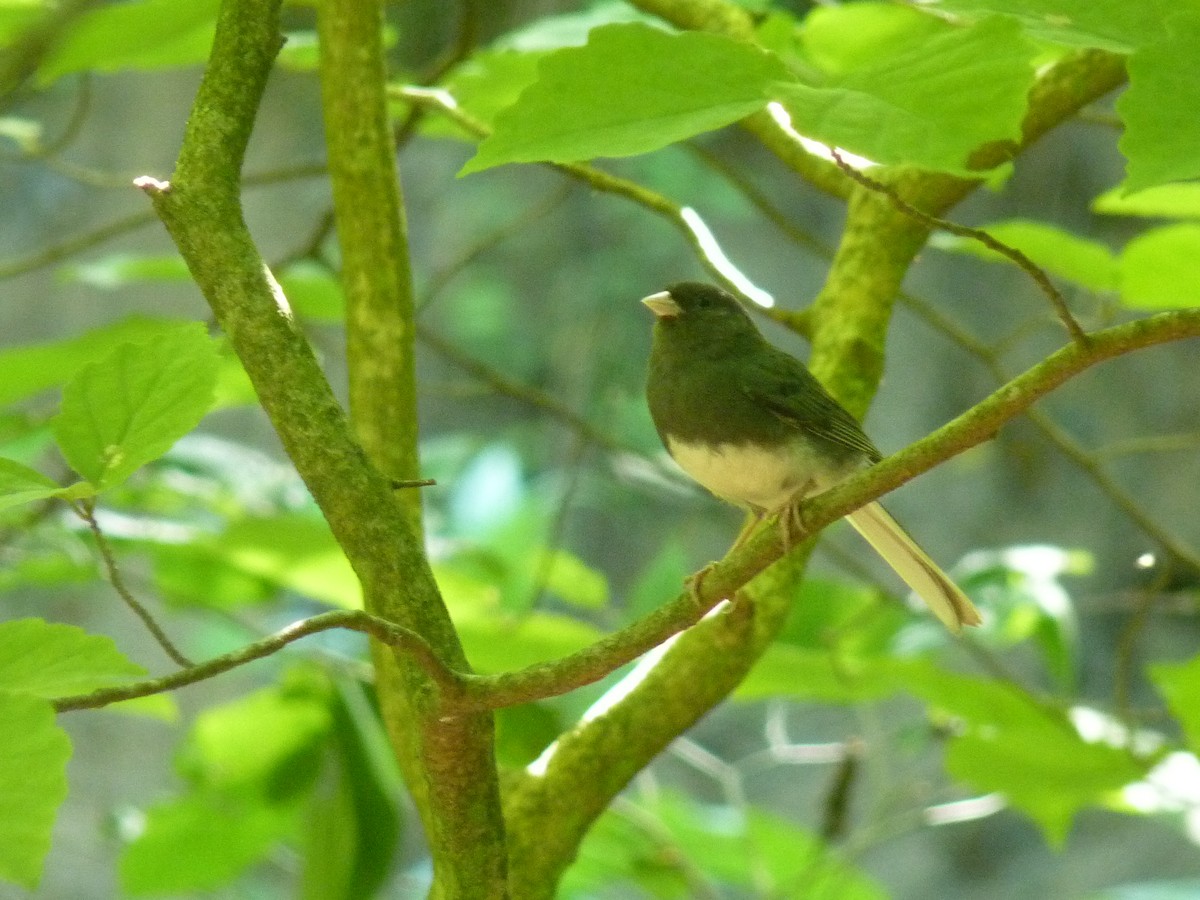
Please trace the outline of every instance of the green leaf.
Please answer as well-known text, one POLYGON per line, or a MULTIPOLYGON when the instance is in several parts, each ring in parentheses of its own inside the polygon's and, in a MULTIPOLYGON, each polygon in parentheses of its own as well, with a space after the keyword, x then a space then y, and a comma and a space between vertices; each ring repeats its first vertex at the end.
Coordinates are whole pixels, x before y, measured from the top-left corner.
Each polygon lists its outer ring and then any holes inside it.
POLYGON ((967 163, 972 152, 988 142, 1019 139, 1027 95, 1035 77, 1031 63, 1035 51, 1012 20, 993 17, 974 26, 940 34, 873 67, 855 70, 820 86, 796 83, 777 86, 775 91, 788 110, 796 132, 833 147, 842 147, 882 164, 906 164, 960 174, 971 174, 967 163))
POLYGON ((60 489, 59 485, 39 472, 13 460, 0 458, 0 510, 40 500, 56 495, 60 489))
POLYGON ((328 267, 307 259, 289 266, 279 275, 279 281, 290 306, 296 315, 305 319, 329 322, 339 322, 344 319, 345 311, 343 292, 339 281, 328 267))
POLYGON ((86 262, 67 265, 60 268, 57 273, 62 280, 77 282, 101 289, 110 290, 133 283, 146 282, 168 282, 191 281, 191 275, 181 256, 175 255, 152 256, 119 253, 86 262))
POLYGON ((1150 230, 1131 240, 1124 249, 1120 258, 1121 282, 1121 299, 1126 306, 1139 309, 1176 308, 1200 305, 1200 224, 1183 223, 1150 230))
POLYGON ((1129 87, 1117 100, 1116 108, 1125 125, 1118 147, 1128 160, 1125 187, 1133 192, 1169 182, 1200 177, 1200 154, 1195 153, 1200 141, 1200 119, 1194 112, 1200 105, 1200 70, 1196 65, 1196 47, 1200 45, 1200 14, 1170 17, 1167 24, 1168 34, 1163 40, 1141 47, 1128 59, 1129 87))
POLYGON ((225 607, 263 600, 272 595, 263 586, 290 590, 317 601, 343 608, 361 608, 361 585, 323 518, 313 515, 288 513, 275 516, 246 519, 232 523, 221 534, 198 536, 187 544, 167 543, 153 546, 156 579, 161 588, 177 599, 225 607))
POLYGON ((651 612, 684 590, 684 579, 689 573, 689 557, 682 542, 670 535, 664 542, 649 564, 639 573, 636 580, 626 595, 626 617, 631 619, 651 612))
POLYGON ((0 353, 0 404, 9 404, 33 395, 44 389, 66 382, 85 366, 98 360, 125 343, 156 342, 179 328, 179 321, 132 317, 116 323, 91 330, 77 337, 42 344, 14 347, 0 353))
POLYGON ((609 592, 607 580, 601 572, 588 566, 575 555, 563 549, 542 548, 536 555, 537 568, 542 574, 545 590, 567 604, 586 609, 602 609, 609 601, 609 592))
POLYGON ((285 796, 304 785, 282 784, 280 777, 294 761, 309 755, 328 734, 332 722, 327 683, 323 677, 301 670, 293 670, 285 684, 260 690, 223 705, 207 708, 198 715, 179 763, 181 770, 202 786, 224 790, 235 788, 267 797, 276 797, 282 789, 285 796))
POLYGON ((24 30, 37 22, 45 10, 49 8, 49 0, 8 0, 0 5, 0 47, 6 46, 19 37, 24 30))
MULTIPOLYGON (((441 86, 453 96, 458 107, 475 119, 490 126, 499 112, 515 103, 522 92, 537 79, 538 64, 550 51, 518 51, 510 49, 490 49, 474 54, 451 72, 441 86)), ((425 116, 420 124, 422 132, 430 135, 451 137, 475 142, 477 137, 464 131, 444 115, 425 116)))
POLYGON ((82 693, 144 675, 145 670, 125 657, 109 637, 88 634, 78 627, 29 618, 0 623, 0 690, 50 698, 82 693))
POLYGON ((151 344, 126 344, 78 372, 64 389, 61 411, 51 424, 62 453, 75 470, 102 489, 120 482, 141 466, 161 455, 196 425, 211 406, 218 363, 216 343, 209 338, 202 323, 184 323, 151 344))
POLYGON ((195 64, 205 61, 211 46, 219 0, 137 0, 130 2, 102 6, 76 18, 46 56, 37 73, 43 86, 66 74, 83 71, 112 72, 127 69, 149 69, 195 64))
POLYGON ((273 806, 242 797, 235 799, 201 792, 148 809, 144 830, 122 853, 119 866, 120 881, 123 889, 132 894, 168 893, 173 894, 212 889, 227 883, 248 866, 264 857, 271 847, 294 830, 297 813, 295 806, 273 806))
POLYGON ((778 643, 768 648, 738 687, 734 696, 739 700, 755 700, 778 696, 788 696, 823 702, 855 703, 887 697, 903 688, 906 680, 919 670, 930 669, 935 673, 941 671, 921 660, 905 660, 882 657, 863 657, 778 643))
POLYGON ((781 61, 757 48, 717 34, 695 32, 672 34, 638 23, 603 26, 592 31, 586 46, 555 51, 540 62, 537 81, 522 92, 516 104, 497 115, 494 131, 459 173, 465 174, 505 163, 541 161, 569 162, 603 156, 627 156, 656 150, 671 143, 733 122, 765 107, 770 84, 791 77, 781 61))
MULTIPOLYGON (((1045 223, 1021 219, 1013 219, 981 226, 987 233, 1001 242, 1022 252, 1041 268, 1050 273, 1097 291, 1115 290, 1118 283, 1118 263, 1111 250, 1100 242, 1092 241, 1045 223)), ((931 245, 940 249, 972 255, 991 261, 1010 262, 1007 258, 974 239, 938 231, 931 241, 931 245)))
MULTIPOLYGON (((937 0, 931 9, 975 17, 993 15, 1007 15, 1017 18, 1029 34, 1039 39, 1071 46, 1095 47, 1120 53, 1162 36, 1163 18, 1180 7, 1181 0, 1140 0, 1136 4, 1123 0, 937 0)), ((1182 4, 1191 5, 1195 0, 1183 0, 1182 4)))
POLYGON ((68 735, 55 723, 55 713, 48 702, 33 696, 0 690, 0 848, 0 879, 11 880, 32 891, 40 879, 44 859, 50 848, 52 829, 57 811, 67 794, 66 766, 72 751, 68 735))
POLYGON ((815 7, 804 19, 801 42, 806 58, 824 72, 835 75, 844 74, 856 69, 872 67, 910 47, 921 45, 935 35, 944 33, 952 27, 944 20, 905 6, 867 0, 844 5, 815 7))
POLYGON ((1200 183, 1188 182, 1161 185, 1130 193, 1126 185, 1120 185, 1098 196, 1093 202, 1091 207, 1093 212, 1112 215, 1155 217, 1189 219, 1200 218, 1200 183))
POLYGON ((753 807, 735 809, 705 805, 671 791, 657 791, 652 801, 637 804, 636 814, 610 810, 603 814, 582 842, 576 861, 563 877, 564 896, 634 896, 637 884, 649 897, 693 897, 697 874, 704 874, 715 884, 750 889, 754 896, 803 897, 807 900, 882 900, 886 895, 878 884, 828 850, 813 833, 753 807))
POLYGON ((1014 806, 1028 815, 1041 827, 1051 845, 1061 848, 1075 815, 1083 808, 1102 802, 1121 788, 1143 776, 1149 766, 1135 760, 1127 751, 1101 744, 1085 742, 1075 731, 1044 718, 1029 718, 1024 726, 989 734, 981 732, 955 737, 947 748, 946 765, 949 772, 980 790, 1000 792, 1014 806))
POLYGON ((335 753, 330 758, 332 771, 322 778, 308 814, 302 896, 314 900, 355 900, 377 896, 390 872, 398 844, 402 823, 400 805, 404 792, 396 762, 378 713, 359 683, 336 683, 333 700, 335 753))
POLYGON ((1181 726, 1190 748, 1194 752, 1200 749, 1200 655, 1181 663, 1161 663, 1149 667, 1149 676, 1181 726))
POLYGON ((1043 830, 1050 842, 1060 846, 1076 813, 1088 806, 1107 802, 1117 790, 1145 775, 1150 761, 1138 761, 1126 750, 1084 740, 1066 715, 1045 706, 1019 688, 1007 683, 953 674, 932 666, 909 666, 896 672, 903 689, 926 701, 932 707, 962 720, 962 733, 952 739, 947 751, 946 770, 979 790, 1001 792, 1012 805, 1029 815, 1043 830))

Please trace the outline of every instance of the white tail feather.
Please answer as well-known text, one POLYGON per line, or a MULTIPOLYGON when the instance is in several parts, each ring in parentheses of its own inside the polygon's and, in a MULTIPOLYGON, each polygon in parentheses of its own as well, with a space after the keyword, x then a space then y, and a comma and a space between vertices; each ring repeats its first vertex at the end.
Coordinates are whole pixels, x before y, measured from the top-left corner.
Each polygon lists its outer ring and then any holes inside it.
POLYGON ((848 515, 847 519, 947 627, 956 634, 960 632, 963 625, 977 625, 981 623, 980 613, 970 600, 915 542, 879 503, 873 502, 848 515))

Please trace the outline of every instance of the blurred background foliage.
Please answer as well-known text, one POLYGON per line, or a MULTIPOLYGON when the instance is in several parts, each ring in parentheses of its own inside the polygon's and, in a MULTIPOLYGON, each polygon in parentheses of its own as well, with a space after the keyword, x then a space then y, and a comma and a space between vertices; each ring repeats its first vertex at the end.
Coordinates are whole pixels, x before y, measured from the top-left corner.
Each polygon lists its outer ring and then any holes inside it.
MULTIPOLYGON (((962 645, 905 605, 899 586, 844 526, 822 540, 787 629, 734 698, 677 741, 598 822, 562 888, 563 897, 1200 897, 1200 769, 1186 742, 1200 695, 1186 666, 1197 645, 1196 568, 1200 369, 1194 345, 1165 345, 1086 372, 995 437, 888 498, 891 509, 992 617, 962 645), (1060 734, 1038 715, 1039 705, 1070 709, 1077 733, 1060 734), (991 722, 1000 710, 1019 728, 963 736, 960 722, 991 722)), ((651 323, 636 299, 703 270, 676 230, 627 199, 593 191, 547 167, 510 166, 457 178, 474 145, 443 118, 396 101, 399 158, 418 294, 422 468, 429 553, 473 665, 490 673, 573 651, 675 595, 685 575, 725 552, 738 517, 679 476, 663 456, 641 396, 651 323)), ((429 875, 417 828, 374 714, 361 636, 332 631, 167 699, 61 718, 74 744, 68 796, 38 890, 0 886, 0 896, 97 898, 140 893, 214 897, 345 896, 421 897, 429 875)), ((63 382, 125 341, 160 341, 169 320, 205 318, 206 306, 131 178, 169 175, 213 27, 216 2, 65 3, 49 22, 72 37, 23 68, 17 36, 38 4, 0 3, 0 36, 10 43, 2 133, 0 455, 65 479, 49 430, 63 382)), ((128 582, 193 659, 224 652, 306 614, 359 603, 356 581, 274 438, 232 354, 220 347, 216 408, 168 453, 105 494, 96 514, 128 582)), ((1044 299, 1023 275, 941 235, 913 266, 891 330, 885 379, 866 426, 886 453, 921 437, 1063 342, 1044 299)), ((285 6, 288 41, 265 98, 246 167, 247 221, 337 386, 344 382, 340 292, 323 153, 312 9, 285 6)), ((650 154, 602 165, 700 213, 737 266, 787 310, 802 309, 819 288, 843 219, 843 203, 801 182, 742 132, 726 129, 650 154)), ((954 215, 969 225, 1014 220, 1006 236, 1041 250, 1086 328, 1130 317, 1116 294, 1113 253, 1171 217, 1094 204, 1124 175, 1110 102, 1052 131, 994 189, 977 191, 954 215), (1091 243, 1063 250, 1063 230, 1091 243)), ((388 7, 390 56, 396 84, 441 82, 486 111, 511 101, 539 51, 582 42, 589 27, 642 15, 619 1, 409 2, 388 7)), ((40 618, 111 636, 128 656, 159 672, 166 660, 104 582, 88 528, 57 505, 11 507, 0 524, 2 619, 40 618)), ((501 763, 526 766, 615 683, 617 679, 498 714, 501 763)), ((756 14, 806 16, 809 3, 744 2, 756 14)), ((771 338, 803 356, 802 340, 764 319, 771 338)))

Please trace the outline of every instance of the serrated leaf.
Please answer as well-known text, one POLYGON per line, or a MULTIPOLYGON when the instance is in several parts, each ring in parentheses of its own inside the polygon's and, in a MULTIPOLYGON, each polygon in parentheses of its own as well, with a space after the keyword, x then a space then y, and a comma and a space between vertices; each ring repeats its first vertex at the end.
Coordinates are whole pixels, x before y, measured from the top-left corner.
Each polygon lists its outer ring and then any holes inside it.
POLYGON ((1092 202, 1091 210, 1099 214, 1189 219, 1200 218, 1200 183, 1188 182, 1160 185, 1131 193, 1123 183, 1099 196, 1092 202))
POLYGON ((1120 258, 1121 300, 1127 306, 1139 309, 1179 308, 1200 305, 1200 224, 1184 223, 1150 230, 1131 240, 1123 250, 1120 258))
POLYGON ((87 633, 78 627, 30 618, 0 623, 0 690, 50 698, 82 693, 143 675, 146 669, 132 662, 119 651, 111 638, 87 633))
POLYGON ((1033 48, 1012 20, 994 17, 971 27, 940 34, 876 66, 856 70, 822 85, 786 84, 774 89, 791 116, 793 127, 804 136, 826 144, 847 149, 879 163, 908 165, 960 174, 974 174, 967 167, 971 153, 988 142, 1019 139, 1028 91, 1033 81, 1033 48))
POLYGON ((770 84, 791 77, 780 59, 758 48, 717 34, 694 32, 672 34, 638 23, 603 26, 592 31, 586 46, 555 51, 540 62, 537 81, 523 91, 516 103, 496 116, 495 129, 459 173, 465 174, 509 162, 555 161, 561 162, 644 153, 730 123, 765 107, 770 84))
POLYGON ((1150 678, 1167 703, 1172 713, 1179 722, 1190 747, 1195 752, 1200 749, 1200 655, 1181 663, 1161 663, 1149 667, 1150 678))
POLYGON ((1200 141, 1200 119, 1194 112, 1200 105, 1200 69, 1196 65, 1196 47, 1200 45, 1200 14, 1195 13, 1178 15, 1168 19, 1166 38, 1141 47, 1128 59, 1129 87, 1117 100, 1116 108, 1125 126, 1118 145, 1127 160, 1126 189, 1135 191, 1161 184, 1200 177, 1200 154, 1195 153, 1200 141))
MULTIPOLYGON (((1001 242, 1022 252, 1038 266, 1052 274, 1074 282, 1096 291, 1115 290, 1118 283, 1118 263, 1113 253, 1102 243, 1086 239, 1048 224, 1024 219, 1013 219, 981 226, 987 233, 1001 242)), ((997 262, 1009 262, 1008 258, 971 238, 938 231, 930 243, 939 249, 962 253, 997 262)))
POLYGON ((139 0, 103 6, 84 13, 73 20, 65 32, 52 46, 38 70, 38 79, 44 85, 66 74, 83 71, 112 72, 130 68, 147 69, 195 64, 205 61, 211 46, 219 0, 139 0))
POLYGON ((153 344, 126 344, 78 372, 64 388, 62 408, 51 424, 61 452, 74 469, 101 489, 119 483, 141 466, 161 455, 196 425, 211 407, 218 364, 217 344, 208 337, 202 323, 185 323, 177 326, 153 344))
POLYGON ((56 495, 61 490, 58 484, 39 472, 13 460, 0 458, 0 510, 40 500, 56 495))
POLYGON ((50 848, 52 827, 59 807, 67 795, 66 766, 72 751, 68 735, 56 724, 54 711, 47 701, 27 694, 14 694, 0 689, 0 844, 0 879, 13 881, 29 889, 36 887, 41 874, 44 859, 50 848))

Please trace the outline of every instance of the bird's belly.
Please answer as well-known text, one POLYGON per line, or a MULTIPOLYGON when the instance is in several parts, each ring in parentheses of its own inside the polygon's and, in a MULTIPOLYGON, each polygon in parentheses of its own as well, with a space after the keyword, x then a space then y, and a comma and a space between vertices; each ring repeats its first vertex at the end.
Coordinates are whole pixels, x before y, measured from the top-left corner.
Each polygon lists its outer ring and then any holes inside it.
POLYGON ((668 447, 670 454, 685 472, 712 493, 729 502, 762 510, 772 510, 781 506, 799 492, 803 495, 824 489, 839 479, 817 460, 811 457, 802 447, 783 445, 768 447, 752 444, 726 444, 708 445, 670 439, 668 447))

